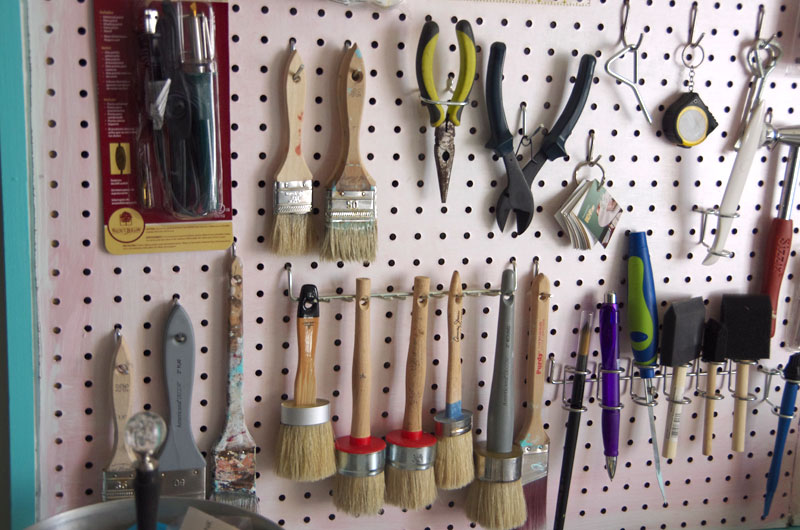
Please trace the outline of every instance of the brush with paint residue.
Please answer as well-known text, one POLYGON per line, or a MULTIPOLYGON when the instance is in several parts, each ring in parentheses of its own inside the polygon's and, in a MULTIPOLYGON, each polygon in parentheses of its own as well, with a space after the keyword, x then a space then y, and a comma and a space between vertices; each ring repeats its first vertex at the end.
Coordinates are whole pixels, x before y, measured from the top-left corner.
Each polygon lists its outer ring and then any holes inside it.
POLYGON ((346 52, 339 70, 340 119, 342 119, 343 142, 348 149, 341 173, 334 175, 328 189, 326 215, 326 229, 321 252, 323 259, 335 261, 375 261, 377 247, 376 192, 375 180, 366 172, 360 153, 359 139, 366 87, 366 76, 364 60, 358 46, 353 44, 346 52))
POLYGON ((319 323, 319 299, 317 287, 313 285, 303 285, 298 302, 297 319, 297 338, 299 353, 297 372, 294 388, 294 400, 281 402, 281 416, 278 434, 276 461, 276 474, 281 477, 303 482, 311 482, 328 478, 336 472, 333 431, 330 418, 330 406, 327 400, 317 398, 314 360, 315 356, 319 323))
POLYGON ((228 387, 227 392, 228 409, 224 428, 221 437, 213 449, 212 456, 214 467, 211 499, 243 508, 254 512, 258 512, 258 500, 255 488, 256 466, 256 443, 246 427, 243 404, 243 381, 244 377, 243 362, 243 265, 240 257, 235 254, 235 242, 232 248, 232 257, 230 275, 229 339, 228 347, 229 357, 228 387))
POLYGON ((356 299, 355 338, 352 373, 353 411, 350 436, 339 437, 336 441, 337 473, 334 480, 333 497, 334 504, 338 509, 355 516, 366 515, 376 515, 383 505, 385 488, 384 477, 385 441, 370 435, 370 279, 359 277, 356 281, 356 299))
POLYGON ((474 477, 472 423, 472 412, 461 408, 462 384, 461 359, 461 329, 463 318, 463 295, 459 272, 454 271, 451 281, 448 299, 448 356, 446 402, 445 410, 438 413, 434 418, 437 441, 436 456, 434 467, 437 487, 447 490, 458 489, 470 484, 474 477))
POLYGON ((285 109, 288 120, 288 144, 286 154, 275 178, 273 201, 274 219, 273 223, 272 250, 280 255, 305 254, 316 244, 316 236, 311 222, 313 177, 302 155, 302 126, 306 88, 306 74, 303 63, 295 47, 294 39, 291 39, 291 50, 284 73, 285 85, 285 109))
POLYGON ((411 333, 406 367, 405 410, 402 429, 389 432, 386 436, 387 447, 386 484, 386 503, 416 511, 436 501, 437 491, 433 467, 436 449, 436 437, 422 431, 422 405, 425 383, 428 309, 430 278, 419 276, 414 280, 411 333))

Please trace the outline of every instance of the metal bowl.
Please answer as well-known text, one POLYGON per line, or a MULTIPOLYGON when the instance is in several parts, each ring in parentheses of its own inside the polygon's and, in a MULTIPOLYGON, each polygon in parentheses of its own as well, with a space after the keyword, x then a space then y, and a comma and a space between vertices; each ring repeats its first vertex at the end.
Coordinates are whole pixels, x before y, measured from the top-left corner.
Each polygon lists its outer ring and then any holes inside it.
MULTIPOLYGON (((96 530, 127 530, 136 523, 135 505, 133 498, 99 503, 74 509, 54 516, 29 527, 28 530, 84 530, 88 528, 96 530)), ((161 497, 159 504, 159 522, 173 523, 181 518, 189 507, 194 507, 214 517, 227 516, 248 518, 251 522, 253 530, 282 530, 278 525, 259 515, 231 505, 205 500, 170 497, 161 497)))

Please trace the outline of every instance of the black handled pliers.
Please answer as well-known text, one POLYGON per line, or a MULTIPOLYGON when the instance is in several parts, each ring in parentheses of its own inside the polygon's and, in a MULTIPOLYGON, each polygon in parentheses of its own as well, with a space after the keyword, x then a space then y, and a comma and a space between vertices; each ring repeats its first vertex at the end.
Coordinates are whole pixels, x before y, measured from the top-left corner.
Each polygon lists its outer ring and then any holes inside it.
POLYGON ((512 210, 517 214, 517 234, 522 234, 530 224, 534 211, 534 204, 531 186, 536 176, 546 161, 567 157, 565 144, 582 112, 591 86, 596 60, 592 55, 586 54, 581 58, 578 75, 567 103, 553 128, 545 135, 538 151, 521 170, 513 148, 513 137, 508 129, 502 99, 502 73, 506 47, 503 42, 495 42, 491 47, 487 76, 486 95, 490 126, 492 136, 485 146, 491 149, 504 160, 508 177, 508 183, 498 199, 495 210, 496 218, 499 228, 503 230, 509 215, 512 210))
POLYGON ((460 71, 451 99, 443 102, 439 101, 434 77, 433 66, 435 50, 439 35, 439 28, 435 21, 427 21, 422 28, 416 56, 416 74, 421 96, 429 112, 431 126, 435 128, 435 139, 434 152, 441 199, 442 204, 446 201, 455 152, 455 127, 460 124, 461 115, 475 80, 476 68, 476 48, 471 27, 468 21, 462 19, 455 25, 460 55, 460 71))

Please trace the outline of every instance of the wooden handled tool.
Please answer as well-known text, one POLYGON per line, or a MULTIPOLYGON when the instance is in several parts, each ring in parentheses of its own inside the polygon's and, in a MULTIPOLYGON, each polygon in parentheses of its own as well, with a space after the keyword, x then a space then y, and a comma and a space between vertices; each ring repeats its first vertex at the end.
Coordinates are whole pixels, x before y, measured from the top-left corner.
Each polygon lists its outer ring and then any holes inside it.
POLYGON ((319 306, 317 288, 313 285, 304 285, 301 290, 300 301, 298 305, 297 320, 298 364, 294 390, 295 405, 299 407, 308 406, 315 406, 317 394, 316 390, 315 359, 317 339, 319 324, 319 306))
POLYGON ((406 370, 406 384, 405 411, 402 429, 407 432, 422 432, 422 402, 425 384, 428 307, 430 278, 419 276, 414 281, 411 331, 406 370))
POLYGON ((133 366, 129 349, 126 340, 117 328, 115 335, 117 342, 117 347, 114 354, 111 375, 114 416, 114 442, 112 459, 107 467, 107 471, 115 471, 123 469, 132 469, 131 459, 122 440, 128 418, 133 415, 133 401, 131 397, 131 384, 134 379, 133 366))
POLYGON ((703 350, 701 360, 707 363, 706 371, 707 375, 705 392, 703 396, 705 401, 704 412, 704 425, 702 451, 705 456, 712 456, 712 443, 714 435, 714 418, 716 402, 723 397, 717 394, 717 368, 725 364, 727 345, 727 332, 724 326, 718 321, 712 318, 707 321, 703 338, 703 350))
POLYGON ((351 437, 358 439, 368 439, 371 433, 370 424, 370 294, 371 281, 367 278, 357 278, 356 283, 356 310, 354 355, 352 371, 353 413, 351 427, 351 437))
POLYGON ((449 291, 447 311, 448 323, 448 355, 446 401, 447 417, 457 417, 461 415, 462 388, 461 349, 461 333, 463 318, 463 294, 459 272, 454 270, 451 280, 449 291))
POLYGON ((354 44, 347 51, 342 63, 348 65, 340 70, 340 93, 343 98, 345 114, 347 149, 346 161, 344 169, 336 184, 337 190, 350 191, 360 191, 375 186, 375 180, 366 172, 360 152, 360 132, 366 93, 365 87, 366 77, 365 65, 362 54, 358 46, 354 44))
POLYGON ((305 106, 306 86, 306 74, 303 62, 298 52, 295 48, 290 53, 284 73, 285 79, 285 110, 288 123, 288 144, 284 159, 276 176, 276 181, 280 182, 313 180, 313 176, 308 167, 302 154, 302 130, 305 106))
POLYGON ((520 444, 524 447, 529 444, 533 446, 547 446, 549 442, 549 437, 544 429, 542 415, 542 402, 545 377, 545 365, 547 357, 547 343, 549 308, 550 288, 549 280, 544 274, 538 273, 535 277, 532 284, 532 293, 527 368, 527 400, 529 413, 525 419, 525 423, 517 437, 520 444))

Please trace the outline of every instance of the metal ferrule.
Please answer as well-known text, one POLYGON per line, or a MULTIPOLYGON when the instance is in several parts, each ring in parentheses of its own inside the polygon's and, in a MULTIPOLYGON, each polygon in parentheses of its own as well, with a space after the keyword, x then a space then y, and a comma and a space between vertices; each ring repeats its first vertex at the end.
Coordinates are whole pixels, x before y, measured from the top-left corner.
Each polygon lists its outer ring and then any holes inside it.
POLYGON ((351 477, 364 477, 377 475, 383 471, 385 464, 385 448, 373 453, 363 454, 355 454, 337 450, 336 455, 337 470, 339 474, 351 477))
POLYGON ((194 73, 203 73, 211 71, 212 54, 211 47, 211 42, 208 19, 204 13, 197 13, 187 17, 188 29, 188 47, 184 64, 189 72, 194 73))
POLYGON ((206 487, 206 479, 205 468, 189 469, 166 471, 160 473, 161 479, 161 496, 197 497, 195 498, 205 499, 206 487))
POLYGON ((274 214, 306 214, 312 211, 312 191, 313 185, 312 180, 308 180, 279 182, 275 182, 273 198, 274 214))
POLYGON ((770 147, 774 146, 777 143, 781 143, 792 146, 796 146, 800 145, 800 127, 787 127, 777 128, 770 123, 765 124, 764 139, 764 144, 770 147))
POLYGON ((436 445, 418 448, 397 445, 387 442, 387 460, 388 464, 402 470, 413 471, 418 471, 425 470, 432 467, 435 458, 436 450, 436 445))
POLYGON ((491 453, 486 448, 486 442, 477 442, 474 449, 475 475, 477 479, 490 482, 513 482, 520 479, 522 472, 522 450, 517 444, 513 445, 510 453, 491 453))
POLYGON ((341 191, 333 189, 328 191, 326 207, 326 222, 374 222, 376 217, 376 191, 374 187, 368 191, 341 191))
POLYGON ((435 422, 435 434, 438 438, 459 436, 470 431, 472 424, 472 412, 462 408, 462 415, 458 418, 450 418, 446 417, 446 412, 442 411, 436 414, 434 418, 435 422))
POLYGON ((133 484, 136 472, 132 469, 121 471, 103 471, 103 484, 102 497, 103 501, 133 497, 134 493, 133 484))
POLYGON ((144 9, 144 29, 147 34, 152 35, 156 33, 156 28, 159 16, 157 10, 151 9, 144 9))
POLYGON ((321 424, 330 421, 330 410, 329 401, 322 399, 317 399, 315 406, 307 407, 297 406, 294 400, 286 401, 281 403, 281 424, 295 426, 308 426, 321 424))

